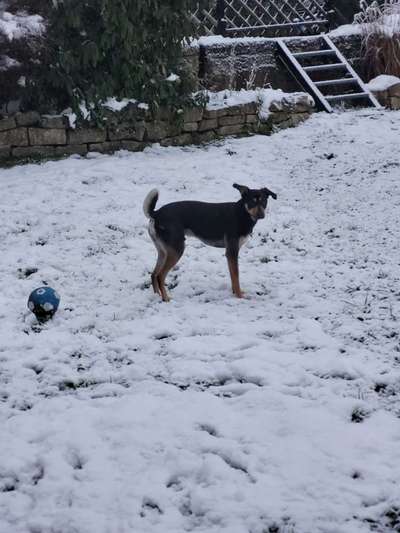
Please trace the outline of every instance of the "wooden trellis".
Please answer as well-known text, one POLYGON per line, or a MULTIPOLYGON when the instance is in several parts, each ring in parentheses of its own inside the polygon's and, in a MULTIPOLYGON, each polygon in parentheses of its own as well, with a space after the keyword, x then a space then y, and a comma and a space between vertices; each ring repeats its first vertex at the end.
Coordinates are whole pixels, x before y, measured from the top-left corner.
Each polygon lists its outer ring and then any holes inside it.
POLYGON ((193 14, 194 19, 202 28, 204 33, 208 35, 222 34, 228 36, 268 36, 273 37, 293 35, 300 35, 320 33, 327 24, 326 0, 214 0, 210 9, 197 9, 193 14))

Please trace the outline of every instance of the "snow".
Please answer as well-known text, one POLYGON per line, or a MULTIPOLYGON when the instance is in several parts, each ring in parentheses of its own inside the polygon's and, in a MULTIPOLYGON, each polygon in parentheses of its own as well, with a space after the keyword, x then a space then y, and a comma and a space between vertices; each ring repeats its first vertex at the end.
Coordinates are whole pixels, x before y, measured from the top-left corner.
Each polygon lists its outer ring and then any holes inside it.
POLYGON ((387 90, 394 85, 400 84, 400 78, 390 75, 380 75, 368 82, 367 86, 370 91, 378 92, 387 90))
POLYGON ((276 41, 276 38, 256 37, 225 37, 221 35, 210 35, 206 36, 203 36, 197 39, 191 40, 191 46, 195 47, 200 46, 213 46, 218 45, 241 44, 258 43, 262 42, 271 41, 276 41))
POLYGON ((0 225, 0 533, 175 533, 187 531, 214 533, 316 533, 361 533, 394 531, 385 516, 399 501, 398 465, 400 461, 399 379, 399 316, 400 312, 398 228, 400 223, 399 152, 400 112, 367 110, 331 115, 318 113, 302 126, 273 135, 226 140, 202 147, 164 148, 154 145, 142 153, 120 152, 113 156, 94 155, 1 170, 0 225), (270 201, 267 218, 257 224, 252 238, 240 252, 241 283, 248 297, 240 301, 231 296, 224 252, 190 239, 183 259, 170 277, 172 303, 162 304, 149 289, 149 277, 156 255, 142 210, 143 199, 154 186, 160 190, 160 203, 186 199, 234 202, 238 197, 232 182, 268 187, 278 194, 278 201, 270 201), (39 328, 25 304, 29 293, 46 282, 61 294, 61 307, 52 321, 39 328))
POLYGON ((397 12, 394 11, 390 14, 385 14, 382 19, 382 28, 384 33, 390 38, 394 37, 398 38, 400 31, 400 5, 396 5, 397 12))
POLYGON ((174 83, 180 81, 180 77, 177 75, 173 73, 171 73, 166 79, 166 81, 174 83))
POLYGON ((359 24, 348 24, 337 27, 333 30, 330 31, 328 35, 332 38, 342 37, 346 37, 356 35, 361 35, 362 33, 362 26, 359 24))
POLYGON ((261 119, 266 120, 270 112, 270 108, 273 103, 279 107, 287 104, 295 106, 300 101, 306 101, 310 106, 314 106, 314 100, 308 94, 300 92, 296 93, 287 93, 279 89, 269 89, 241 90, 237 91, 227 90, 216 92, 205 91, 205 94, 208 99, 207 105, 207 109, 221 109, 254 102, 258 102, 260 105, 259 114, 261 119))
MULTIPOLYGON (((140 103, 135 99, 130 99, 126 98, 122 99, 118 99, 114 97, 109 97, 101 104, 104 108, 108 109, 114 112, 119 112, 126 108, 130 104, 139 104, 136 106, 140 109, 147 110, 149 109, 149 105, 145 103, 140 103)), ((62 113, 63 116, 67 117, 70 128, 76 129, 77 114, 73 112, 71 108, 66 108, 62 113)), ((82 102, 79 106, 83 119, 88 119, 90 115, 90 111, 85 103, 82 102)), ((94 107, 94 104, 89 104, 94 107)))
POLYGON ((20 66, 21 64, 16 60, 6 55, 2 55, 4 56, 0 56, 0 71, 5 71, 9 69, 10 68, 16 68, 20 66))
POLYGON ((205 91, 204 95, 208 98, 207 109, 222 109, 226 107, 231 107, 259 101, 263 94, 268 93, 277 95, 282 93, 282 91, 275 91, 271 89, 245 90, 238 90, 240 91, 226 90, 216 92, 205 91))
POLYGON ((119 100, 118 99, 114 97, 110 97, 104 102, 103 106, 106 108, 117 112, 122 110, 123 109, 131 103, 135 104, 138 101, 134 99, 127 99, 127 98, 119 100))
POLYGON ((0 13, 0 34, 3 34, 9 41, 30 35, 36 35, 42 33, 45 29, 43 18, 39 15, 13 14, 5 11, 0 13))

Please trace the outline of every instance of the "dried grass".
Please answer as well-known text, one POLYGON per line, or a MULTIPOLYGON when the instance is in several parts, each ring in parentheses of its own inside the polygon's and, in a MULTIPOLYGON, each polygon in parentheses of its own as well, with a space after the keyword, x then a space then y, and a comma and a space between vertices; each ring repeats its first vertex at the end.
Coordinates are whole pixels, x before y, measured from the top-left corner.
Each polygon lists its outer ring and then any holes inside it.
POLYGON ((400 0, 385 0, 382 2, 375 1, 370 4, 366 0, 362 0, 360 4, 362 11, 355 17, 355 21, 359 24, 362 30, 363 42, 362 48, 365 67, 367 73, 370 78, 383 74, 393 75, 400 78, 400 0))

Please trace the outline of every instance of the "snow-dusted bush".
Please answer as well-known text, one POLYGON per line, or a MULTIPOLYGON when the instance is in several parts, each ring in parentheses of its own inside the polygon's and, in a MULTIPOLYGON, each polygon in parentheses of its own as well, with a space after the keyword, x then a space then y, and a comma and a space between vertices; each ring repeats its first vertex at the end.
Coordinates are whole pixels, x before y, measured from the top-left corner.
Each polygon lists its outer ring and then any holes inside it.
POLYGON ((146 0, 76 0, 64 0, 53 3, 50 9, 46 41, 46 55, 40 76, 32 81, 30 90, 34 103, 42 109, 49 107, 59 110, 70 106, 79 114, 80 105, 83 101, 94 116, 100 108, 99 103, 108 97, 133 98, 155 105, 172 103, 184 99, 192 90, 190 78, 182 64, 183 43, 193 36, 195 29, 188 15, 198 2, 197 0, 146 0))
POLYGON ((0 2, 0 72, 2 81, 0 85, 0 108, 5 106, 8 102, 19 100, 24 93, 26 79, 31 76, 31 72, 37 64, 43 42, 42 38, 45 31, 45 19, 40 13, 44 13, 47 0, 10 0, 0 2))
POLYGON ((355 21, 361 26, 363 37, 363 48, 365 67, 370 78, 374 77, 381 74, 387 74, 396 76, 400 76, 400 0, 385 0, 380 2, 374 1, 371 3, 366 0, 361 0, 360 4, 361 12, 355 17, 355 21))
MULTIPOLYGON (((92 119, 101 108, 100 103, 109 97, 132 98, 148 102, 154 106, 182 103, 193 90, 193 77, 182 60, 183 44, 195 35, 196 29, 188 14, 199 4, 198 0, 86 0, 0 0, 0 70, 7 70, 6 81, 0 88, 0 108, 6 101, 22 98, 24 107, 34 108, 40 111, 58 111, 71 106, 79 116, 80 104, 84 103, 92 112, 92 119), (12 42, 12 54, 3 44, 12 42)), ((209 0, 200 0, 205 6, 209 0)))

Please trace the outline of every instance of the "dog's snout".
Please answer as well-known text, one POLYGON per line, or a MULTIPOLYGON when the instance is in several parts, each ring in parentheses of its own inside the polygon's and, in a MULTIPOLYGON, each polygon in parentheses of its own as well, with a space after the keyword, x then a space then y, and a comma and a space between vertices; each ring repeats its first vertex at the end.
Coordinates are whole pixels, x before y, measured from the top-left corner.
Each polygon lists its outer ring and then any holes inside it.
POLYGON ((259 219, 261 219, 265 218, 265 210, 261 207, 258 208, 258 213, 257 215, 259 219))

